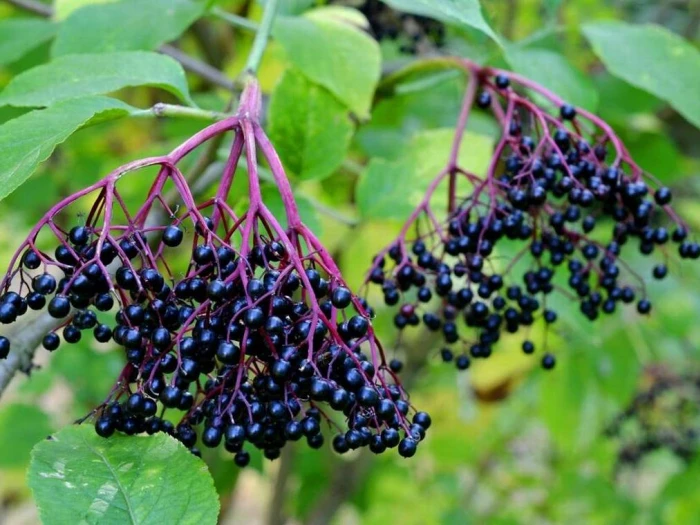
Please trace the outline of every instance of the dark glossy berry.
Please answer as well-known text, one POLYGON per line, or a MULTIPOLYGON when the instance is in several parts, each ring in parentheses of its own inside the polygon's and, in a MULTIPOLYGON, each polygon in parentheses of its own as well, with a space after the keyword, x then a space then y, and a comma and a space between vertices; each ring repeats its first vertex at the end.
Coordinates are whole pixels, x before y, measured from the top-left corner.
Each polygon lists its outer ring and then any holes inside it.
POLYGON ((10 349, 10 340, 3 336, 0 336, 0 359, 5 359, 9 355, 10 349))
POLYGON ((98 435, 104 438, 107 438, 114 434, 116 428, 112 419, 103 416, 103 417, 98 418, 95 424, 95 430, 98 435))
POLYGON ((646 314, 650 312, 651 310, 651 303, 649 300, 645 299, 641 299, 637 304, 637 311, 641 314, 646 314))
POLYGON ((206 446, 210 448, 216 447, 220 444, 223 435, 221 429, 213 427, 206 428, 202 434, 202 443, 206 446))
POLYGON ((56 289, 56 280, 51 274, 46 273, 39 275, 35 276, 32 281, 32 288, 37 292, 41 294, 46 295, 53 293, 56 289))
POLYGON ((346 288, 341 286, 335 288, 332 294, 331 301, 334 307, 339 309, 343 309, 350 305, 352 297, 351 292, 346 288))
POLYGON ((344 435, 340 434, 335 436, 332 442, 332 447, 334 451, 340 454, 346 453, 350 450, 350 446, 348 444, 344 435))
POLYGON ((22 262, 25 267, 32 270, 38 268, 41 264, 41 259, 39 255, 35 251, 31 250, 27 250, 24 254, 22 258, 22 262))
POLYGON ((672 199, 672 194, 669 188, 665 187, 659 187, 654 194, 654 198, 655 202, 659 205, 665 205, 670 203, 672 199))
POLYGON ((485 109, 491 106, 492 98, 489 92, 483 92, 479 93, 478 97, 476 102, 478 107, 482 109, 485 109))
POLYGON ((145 404, 145 399, 143 395, 139 393, 133 393, 128 399, 126 403, 126 408, 134 414, 141 414, 144 408, 145 404))
POLYGON ((70 302, 65 295, 57 295, 49 301, 49 314, 57 319, 60 319, 67 316, 70 311, 70 302))
POLYGON ((240 357, 241 353, 239 348, 231 342, 222 341, 219 345, 216 353, 217 357, 222 363, 227 364, 235 364, 239 362, 240 357))
POLYGON ((464 370, 468 369, 471 363, 469 357, 466 355, 459 355, 455 361, 456 368, 459 370, 464 370))
POLYGON ((417 443, 414 439, 410 438, 404 438, 400 441, 398 450, 400 455, 405 458, 409 458, 414 456, 416 452, 417 448, 417 443))
POLYGON ((417 412, 413 417, 412 422, 423 427, 426 431, 430 427, 432 422, 430 416, 425 412, 417 412))
POLYGON ((234 455, 234 463, 239 467, 246 467, 250 462, 250 454, 246 451, 241 450, 234 455))
POLYGON ((73 344, 79 342, 81 339, 81 333, 79 329, 72 325, 69 325, 64 328, 63 333, 63 337, 66 342, 73 344))
POLYGON ((42 345, 45 349, 49 351, 53 351, 57 349, 60 345, 60 338, 57 334, 52 332, 45 335, 42 341, 42 345))
POLYGON ((662 279, 667 276, 668 270, 667 266, 663 264, 658 264, 660 265, 656 265, 653 269, 653 277, 656 279, 662 279))
POLYGON ((364 317, 359 315, 355 315, 349 319, 348 324, 348 330, 351 336, 355 338, 359 338, 364 336, 367 332, 369 327, 369 321, 364 317))
POLYGON ((560 115, 562 119, 567 120, 573 120, 577 114, 576 110, 571 104, 565 104, 560 107, 560 115))
POLYGON ((556 363, 555 356, 549 353, 546 353, 542 358, 542 367, 547 370, 553 369, 556 363))
POLYGON ((184 233, 183 230, 176 226, 170 225, 163 230, 162 240, 165 245, 171 247, 176 247, 180 245, 184 237, 184 233))
POLYGON ((499 89, 503 89, 507 88, 510 84, 510 80, 509 79, 506 75, 502 74, 498 74, 495 78, 495 84, 499 89))

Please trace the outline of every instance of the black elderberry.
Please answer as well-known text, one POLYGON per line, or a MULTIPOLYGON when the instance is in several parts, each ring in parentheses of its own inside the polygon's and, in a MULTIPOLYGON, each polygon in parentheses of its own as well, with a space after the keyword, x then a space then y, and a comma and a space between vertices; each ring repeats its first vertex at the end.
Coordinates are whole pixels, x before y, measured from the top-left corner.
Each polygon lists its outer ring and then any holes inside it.
POLYGON ((417 448, 417 443, 414 439, 406 437, 400 440, 398 450, 400 455, 405 458, 409 458, 415 455, 417 448))
POLYGON ((456 358, 455 363, 457 369, 460 370, 464 370, 468 369, 471 363, 469 357, 465 355, 461 355, 456 358))
POLYGON ((182 391, 173 385, 169 385, 164 388, 158 397, 165 407, 174 408, 178 406, 180 399, 182 395, 182 391))
POLYGON ((79 342, 81 339, 81 334, 80 330, 76 327, 72 325, 69 325, 64 328, 63 333, 63 337, 66 342, 72 344, 79 342))
POLYGON ((546 353, 542 358, 542 367, 547 370, 549 370, 553 369, 556 363, 555 356, 549 353, 546 353))
POLYGON ((641 299, 637 304, 637 311, 641 314, 646 314, 650 312, 651 310, 651 303, 649 300, 645 299, 641 299))
POLYGON ((339 309, 343 309, 350 305, 352 297, 351 293, 346 287, 339 286, 334 289, 332 294, 331 301, 334 307, 339 309))
POLYGON ((221 429, 214 427, 207 427, 202 434, 202 443, 206 446, 211 448, 217 447, 220 443, 222 439, 222 433, 221 429))
POLYGON ((391 448, 395 447, 399 444, 400 440, 400 434, 396 429, 392 428, 384 428, 381 433, 381 437, 382 441, 386 447, 391 448))
POLYGON ((114 434, 116 427, 113 420, 104 416, 97 419, 95 423, 95 430, 98 435, 104 438, 107 438, 114 434))
POLYGON ((162 235, 162 240, 165 245, 171 247, 176 247, 180 245, 184 237, 184 231, 177 226, 171 225, 166 227, 162 235))
POLYGON ((22 263, 26 268, 31 270, 39 268, 41 264, 41 259, 39 255, 35 251, 31 250, 27 250, 22 257, 22 263))
POLYGON ((665 187, 659 187, 654 194, 654 198, 655 202, 659 205, 666 205, 670 203, 672 199, 672 194, 669 188, 665 187))
POLYGON ((71 229, 69 233, 69 238, 70 242, 76 246, 81 246, 85 245, 89 241, 90 235, 88 228, 81 226, 76 226, 71 229))
POLYGON ((522 349, 525 354, 530 354, 534 353, 535 349, 535 348, 534 344, 530 341, 524 341, 522 345, 522 349))
POLYGON ((565 104, 560 107, 560 115, 562 119, 567 120, 573 120, 577 114, 576 110, 571 104, 565 104))
POLYGON ((398 373, 402 370, 403 366, 403 362, 398 359, 393 358, 395 359, 390 360, 389 367, 393 373, 398 373))
POLYGON ((0 336, 0 359, 6 359, 9 354, 11 345, 9 339, 3 336, 0 336))
POLYGON ((261 308, 255 307, 246 311, 243 317, 243 321, 248 328, 252 329, 256 329, 262 327, 265 321, 265 315, 261 308))
POLYGON ((662 279, 667 276, 668 270, 668 269, 666 265, 662 264, 657 264, 653 269, 653 277, 656 279, 662 279))
POLYGON ((139 393, 133 393, 128 399, 126 403, 126 408, 132 413, 137 415, 142 413, 144 409, 145 405, 145 399, 143 395, 139 393))
POLYGON ((413 416, 412 423, 419 425, 426 430, 430 428, 432 421, 429 415, 425 412, 418 412, 413 416))
POLYGON ((55 333, 52 332, 45 335, 42 342, 42 346, 47 350, 52 351, 56 350, 60 344, 60 337, 55 333))
POLYGON ((14 322, 18 315, 18 311, 15 305, 8 303, 2 303, 0 306, 0 323, 6 324, 10 324, 14 322))
POLYGON ((510 85, 510 81, 508 77, 506 75, 502 74, 498 74, 495 78, 495 82, 496 86, 500 89, 504 89, 508 87, 510 85))
POLYGON ((348 324, 348 330, 350 334, 353 338, 360 338, 366 335, 369 327, 369 321, 364 317, 360 315, 355 315, 349 319, 348 324))
POLYGON ((234 463, 239 467, 246 467, 250 462, 250 454, 244 450, 236 452, 234 456, 234 463))
MULTIPOLYGON (((477 106, 482 109, 485 109, 491 106, 492 99, 491 95, 487 92, 480 92, 477 98, 477 106)), ((416 255, 420 255, 417 252, 416 255)))

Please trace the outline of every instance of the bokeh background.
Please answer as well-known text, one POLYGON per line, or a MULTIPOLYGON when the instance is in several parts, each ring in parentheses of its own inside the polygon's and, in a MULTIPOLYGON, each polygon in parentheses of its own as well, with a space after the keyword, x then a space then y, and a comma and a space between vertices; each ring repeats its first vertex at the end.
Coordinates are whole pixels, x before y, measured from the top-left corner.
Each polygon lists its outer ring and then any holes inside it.
MULTIPOLYGON (((649 295, 655 299, 652 316, 641 318, 631 309, 592 324, 578 314, 577 305, 561 300, 556 329, 548 334, 548 347, 557 357, 557 367, 549 373, 539 367, 539 357, 521 353, 522 335, 506 337, 490 359, 459 373, 439 359, 439 342, 416 330, 399 341, 388 312, 378 306, 376 326, 390 353, 407 361, 403 377, 411 386, 414 404, 432 414, 433 426, 413 460, 355 452, 339 458, 326 447, 318 451, 291 444, 276 463, 254 456, 252 465, 241 472, 223 452, 205 455, 222 501, 221 523, 361 523, 365 524, 564 523, 700 523, 700 267, 669 258, 670 278, 649 284, 649 295)), ((676 207, 696 232, 700 227, 700 132, 664 102, 607 73, 578 30, 586 21, 611 20, 659 24, 699 45, 700 3, 696 0, 482 0, 485 17, 497 31, 524 51, 549 52, 575 71, 573 89, 621 134, 637 162, 674 191, 676 207)), ((304 215, 337 257, 349 283, 359 288, 372 254, 393 238, 401 224, 399 217, 381 219, 357 209, 355 192, 372 159, 395 163, 410 158, 428 178, 454 126, 464 83, 458 76, 445 76, 404 92, 376 98, 370 119, 359 122, 342 165, 323 180, 293 180, 304 215)), ((39 522, 24 478, 32 446, 51 432, 72 423, 104 399, 122 365, 122 353, 84 341, 51 355, 40 351, 32 377, 18 376, 0 402, 0 522, 15 525, 39 522)), ((0 204, 0 262, 5 265, 19 240, 54 201, 86 186, 127 160, 167 151, 201 127, 201 121, 126 119, 82 129, 63 144, 29 181, 0 204)), ((415 17, 405 17, 374 2, 334 3, 364 9, 379 40, 384 72, 437 52, 452 53, 503 66, 498 49, 482 34, 415 17)), ((197 21, 172 45, 234 78, 242 70, 252 36, 214 16, 197 21)), ((265 92, 270 94, 289 64, 283 48, 272 40, 259 75, 265 92)), ((0 64, 0 88, 16 74, 47 60, 52 41, 48 40, 17 59, 0 64)), ((227 91, 196 74, 187 75, 198 105, 219 110, 227 103, 227 91)), ((492 123, 476 119, 469 127, 475 138, 463 147, 476 164, 487 157, 492 123)), ((161 90, 139 88, 120 91, 117 96, 140 108, 172 99, 161 90)), ((258 3, 234 0, 214 2, 219 9, 257 21, 262 10, 258 3)), ((386 207, 415 196, 397 179, 387 187, 378 188, 386 207)), ((151 185, 147 177, 123 180, 126 195, 135 200, 151 185)), ((283 13, 294 16, 325 2, 283 0, 283 13)), ((18 7, 0 1, 0 20, 29 14, 18 7)), ((652 263, 641 256, 628 260, 640 274, 650 276, 652 263)), ((549 60, 538 63, 533 58, 527 66, 535 77, 551 72, 549 60)), ((20 115, 24 110, 0 107, 0 124, 20 115)), ((56 2, 66 12, 92 1, 56 2)), ((529 337, 539 345, 544 333, 536 325, 529 337)))

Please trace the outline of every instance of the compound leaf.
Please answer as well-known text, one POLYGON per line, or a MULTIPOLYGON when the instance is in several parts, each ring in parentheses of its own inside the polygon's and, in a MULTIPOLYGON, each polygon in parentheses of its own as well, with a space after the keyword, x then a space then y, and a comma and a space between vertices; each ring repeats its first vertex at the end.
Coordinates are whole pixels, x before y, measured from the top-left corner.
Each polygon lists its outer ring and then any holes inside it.
POLYGON ((128 115, 134 109, 120 101, 106 97, 87 97, 66 101, 42 110, 35 110, 7 122, 0 126, 0 199, 4 198, 28 179, 40 163, 49 157, 57 145, 63 142, 74 132, 94 119, 107 120, 128 115))
POLYGON ((90 425, 66 427, 34 447, 28 474, 28 483, 34 494, 42 522, 47 525, 68 523, 141 524, 185 523, 216 524, 219 510, 219 502, 212 479, 204 463, 193 455, 175 439, 163 433, 145 437, 130 437, 119 435, 106 439, 99 437, 90 425))
POLYGON ((91 53, 133 50, 154 50, 160 45, 176 38, 190 26, 204 11, 204 2, 195 3, 189 0, 150 0, 146 2, 139 0, 125 0, 119 2, 86 6, 74 12, 62 23, 52 49, 53 56, 57 56, 76 53, 91 53))
POLYGON ((47 106, 63 100, 91 95, 105 94, 125 87, 136 86, 152 86, 161 88, 172 93, 183 101, 191 102, 186 80, 182 67, 172 58, 152 52, 135 51, 113 53, 68 55, 60 57, 47 64, 37 66, 14 77, 0 95, 0 105, 23 106, 47 106))
POLYGON ((694 125, 700 127, 700 99, 697 92, 700 85, 700 52, 681 37, 659 26, 653 25, 633 25, 622 22, 601 22, 583 25, 584 34, 591 44, 594 51, 612 74, 666 101, 694 125))

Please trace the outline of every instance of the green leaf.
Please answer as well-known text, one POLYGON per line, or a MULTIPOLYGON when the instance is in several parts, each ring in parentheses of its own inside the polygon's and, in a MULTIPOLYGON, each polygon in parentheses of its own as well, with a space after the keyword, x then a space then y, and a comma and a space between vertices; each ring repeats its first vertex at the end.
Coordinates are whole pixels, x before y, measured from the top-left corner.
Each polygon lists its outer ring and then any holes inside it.
POLYGON ((479 0, 383 0, 389 5, 397 10, 436 19, 448 24, 460 27, 468 27, 476 29, 484 33, 500 45, 500 39, 483 17, 479 0))
POLYGON ((132 437, 117 435, 107 439, 99 437, 89 425, 67 427, 37 445, 33 450, 28 475, 28 483, 34 494, 41 520, 45 525, 73 523, 132 523, 137 524, 188 523, 215 524, 219 510, 219 501, 211 478, 204 463, 193 455, 175 439, 163 433, 146 437, 132 437))
POLYGON ((48 415, 34 405, 18 404, 10 404, 0 409, 0 441, 3 445, 0 449, 0 469, 9 468, 23 468, 27 465, 32 447, 39 441, 45 438, 52 431, 48 415))
POLYGON ((398 219, 407 218, 417 203, 418 192, 414 190, 415 175, 414 168, 408 158, 397 161, 391 161, 379 158, 372 158, 359 179, 356 191, 357 204, 360 214, 366 219, 398 219), (399 198, 402 193, 405 198, 399 198))
POLYGON ((594 112, 598 103, 598 95, 591 79, 570 65, 566 59, 558 53, 542 49, 522 48, 512 46, 507 49, 506 59, 516 72, 534 80, 575 106, 582 107, 594 112))
POLYGON ((359 117, 364 119, 368 117, 375 89, 380 76, 380 51, 377 42, 360 29, 333 16, 324 16, 325 9, 321 8, 300 17, 278 17, 273 32, 275 38, 284 48, 291 63, 297 68, 310 80, 326 88, 359 117))
MULTIPOLYGON (((356 198, 359 210, 364 219, 406 219, 410 212, 419 202, 428 185, 446 165, 451 147, 454 134, 454 129, 438 129, 421 132, 415 135, 398 160, 390 161, 378 158, 372 158, 366 169, 360 177, 356 190, 356 198)), ((486 170, 493 147, 493 138, 466 131, 459 156, 459 164, 465 169, 478 175, 486 170)))
POLYGON ((74 12, 62 23, 52 49, 53 56, 57 56, 76 53, 91 53, 136 50, 155 50, 159 45, 177 38, 201 15, 204 9, 204 2, 195 3, 189 0, 126 0, 114 3, 86 6, 74 12))
POLYGON ((8 64, 20 58, 30 51, 49 39, 56 33, 56 26, 49 21, 36 18, 13 18, 0 21, 0 65, 8 64))
POLYGON ((85 6, 97 4, 103 4, 115 1, 113 0, 53 0, 54 12, 53 19, 60 20, 64 20, 73 12, 85 6))
POLYGON ((663 183, 669 183, 679 179, 683 174, 681 167, 681 156, 673 140, 666 133, 642 133, 637 135, 633 135, 624 141, 632 157, 641 167, 663 183))
POLYGON ((12 79, 0 96, 0 105, 25 106, 47 106, 63 100, 90 95, 105 94, 125 87, 136 86, 151 86, 158 87, 170 92, 182 100, 192 104, 183 70, 179 64, 169 57, 155 53, 138 51, 98 54, 66 55, 47 64, 38 66, 20 74, 12 79))
POLYGON ((559 357, 554 373, 543 373, 539 380, 540 396, 539 409, 554 441, 564 453, 573 457, 578 453, 583 452, 583 447, 591 442, 592 438, 598 435, 596 426, 588 416, 595 410, 596 395, 593 381, 596 370, 586 355, 580 352, 559 357))
POLYGON ((686 469, 672 478, 657 497, 654 503, 655 510, 659 513, 659 523, 691 523, 696 520, 700 509, 700 496, 697 490, 697 481, 700 477, 700 460, 696 458, 686 469))
POLYGON ((637 389, 639 375, 641 367, 640 361, 634 349, 634 343, 629 336, 627 327, 615 331, 612 335, 605 338, 603 343, 599 345, 591 345, 587 358, 591 360, 591 364, 596 374, 596 383, 600 391, 617 402, 620 407, 627 403, 637 389))
MULTIPOLYGON (((278 15, 295 15, 300 14, 310 8, 316 3, 315 0, 285 0, 278 3, 278 15)), ((263 5, 266 3, 265 0, 260 0, 259 3, 263 5)))
POLYGON ((666 101, 695 126, 700 127, 700 98, 697 93, 700 82, 700 52, 682 38, 659 26, 653 25, 636 26, 620 22, 601 22, 583 25, 583 32, 597 54, 611 73, 633 85, 649 92, 666 101))
POLYGON ((296 70, 287 70, 272 94, 269 109, 268 121, 270 137, 287 169, 302 179, 320 179, 331 175, 341 164, 346 155, 353 132, 353 126, 347 114, 347 109, 324 88, 310 82, 296 70))
MULTIPOLYGON (((368 156, 395 159, 401 155, 413 135, 427 129, 444 128, 454 126, 456 116, 459 112, 464 94, 465 84, 462 78, 454 78, 424 90, 404 92, 393 97, 380 100, 373 108, 371 121, 361 126, 356 136, 356 140, 362 149, 368 156)), ((494 120, 480 112, 474 112, 470 115, 467 129, 481 135, 496 135, 499 130, 494 120)))
POLYGON ((44 110, 36 110, 9 121, 0 126, 0 199, 4 198, 29 178, 40 163, 46 160, 56 147, 81 127, 97 119, 106 120, 128 115, 133 108, 117 100, 104 97, 88 97, 63 102, 44 110))

